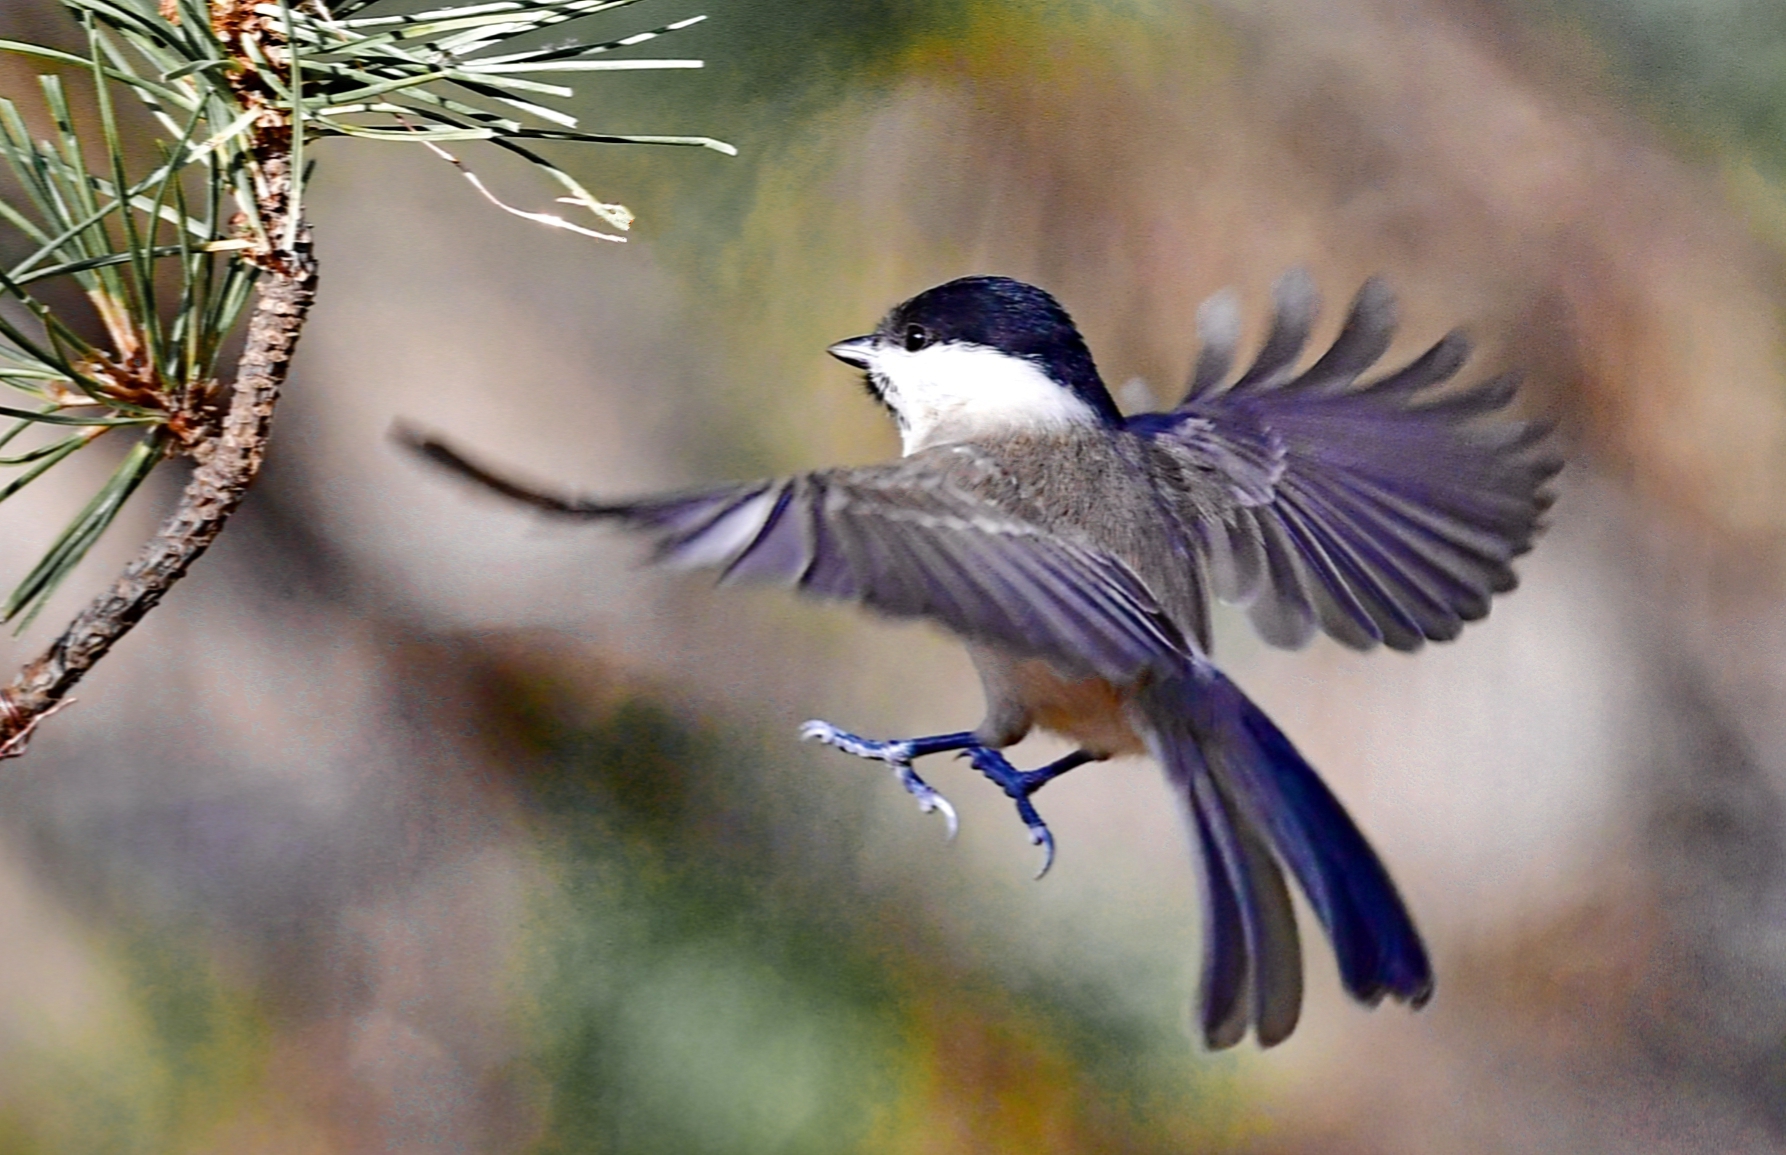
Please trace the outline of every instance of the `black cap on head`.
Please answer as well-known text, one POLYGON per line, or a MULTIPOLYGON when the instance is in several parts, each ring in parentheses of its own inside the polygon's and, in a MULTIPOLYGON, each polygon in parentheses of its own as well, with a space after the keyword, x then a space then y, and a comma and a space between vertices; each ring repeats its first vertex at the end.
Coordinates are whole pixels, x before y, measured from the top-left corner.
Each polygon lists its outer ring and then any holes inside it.
POLYGON ((1031 359, 1093 409, 1106 424, 1121 424, 1122 417, 1101 379, 1086 344, 1066 310, 1047 291, 1007 277, 971 275, 930 288, 894 308, 879 327, 884 340, 910 345, 914 327, 922 331, 922 343, 964 342, 1031 359))

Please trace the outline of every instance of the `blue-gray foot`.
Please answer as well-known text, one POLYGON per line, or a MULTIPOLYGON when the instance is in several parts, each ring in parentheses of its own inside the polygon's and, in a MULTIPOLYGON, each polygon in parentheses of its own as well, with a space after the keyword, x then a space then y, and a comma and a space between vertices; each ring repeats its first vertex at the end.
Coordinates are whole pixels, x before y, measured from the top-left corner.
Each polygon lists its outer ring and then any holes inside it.
POLYGON ((958 831, 958 818, 954 807, 915 772, 912 762, 916 757, 963 748, 972 743, 972 733, 964 733, 909 739, 880 741, 865 739, 820 720, 811 720, 801 726, 801 738, 816 740, 858 757, 884 762, 893 769, 903 788, 916 799, 922 813, 940 812, 945 819, 949 839, 958 831))
POLYGON ((1044 854, 1042 866, 1035 877, 1039 879, 1046 875, 1052 864, 1055 854, 1055 842, 1051 832, 1030 801, 1030 796, 1048 782, 1072 769, 1094 760, 1094 756, 1084 751, 1077 751, 1034 771, 1019 771, 998 751, 984 746, 970 745, 963 750, 963 755, 969 757, 972 765, 999 786, 1016 804, 1019 816, 1029 830, 1032 844, 1042 847, 1044 854))

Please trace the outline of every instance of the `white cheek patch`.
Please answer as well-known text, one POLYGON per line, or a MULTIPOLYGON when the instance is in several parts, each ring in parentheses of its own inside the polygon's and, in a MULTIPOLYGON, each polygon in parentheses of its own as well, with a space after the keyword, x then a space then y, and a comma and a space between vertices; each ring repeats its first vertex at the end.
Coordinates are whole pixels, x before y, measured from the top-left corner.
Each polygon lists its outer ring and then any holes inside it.
POLYGON ((1096 424, 1098 417, 1092 408, 1030 361, 981 345, 947 343, 911 352, 897 346, 882 346, 875 351, 872 369, 882 388, 886 400, 899 416, 905 455, 936 445, 1076 424, 1096 424))

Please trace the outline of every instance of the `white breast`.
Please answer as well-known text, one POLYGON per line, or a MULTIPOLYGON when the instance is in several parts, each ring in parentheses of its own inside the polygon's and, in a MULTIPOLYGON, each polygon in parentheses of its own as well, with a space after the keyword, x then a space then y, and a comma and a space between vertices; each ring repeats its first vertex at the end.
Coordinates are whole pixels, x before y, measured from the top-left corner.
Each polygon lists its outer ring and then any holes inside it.
POLYGON ((932 446, 1075 424, 1095 424, 1098 417, 1090 406, 1055 381, 1033 362, 980 345, 947 342, 912 352, 889 344, 876 349, 871 370, 901 425, 904 454, 909 455, 932 446))

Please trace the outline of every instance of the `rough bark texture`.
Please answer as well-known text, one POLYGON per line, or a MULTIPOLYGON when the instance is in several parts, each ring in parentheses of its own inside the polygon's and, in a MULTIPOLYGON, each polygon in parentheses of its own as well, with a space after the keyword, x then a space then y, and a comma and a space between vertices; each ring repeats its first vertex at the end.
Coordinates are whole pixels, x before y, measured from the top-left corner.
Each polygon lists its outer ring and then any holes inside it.
MULTIPOLYGON (((252 313, 246 344, 238 364, 230 408, 216 437, 193 456, 200 462, 183 491, 178 507, 110 588, 80 613, 46 651, 25 667, 0 693, 0 759, 20 756, 37 722, 64 704, 65 695, 111 647, 153 608, 219 534, 257 474, 263 460, 272 415, 304 321, 314 297, 316 277, 307 230, 302 230, 293 251, 270 254, 252 313)), ((290 172, 280 156, 266 166, 269 199, 282 209, 289 195, 290 172)), ((284 212, 264 214, 270 236, 283 235, 284 212)))

